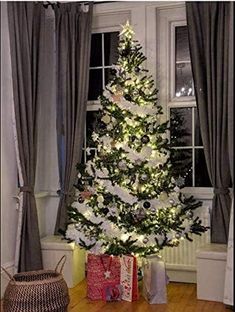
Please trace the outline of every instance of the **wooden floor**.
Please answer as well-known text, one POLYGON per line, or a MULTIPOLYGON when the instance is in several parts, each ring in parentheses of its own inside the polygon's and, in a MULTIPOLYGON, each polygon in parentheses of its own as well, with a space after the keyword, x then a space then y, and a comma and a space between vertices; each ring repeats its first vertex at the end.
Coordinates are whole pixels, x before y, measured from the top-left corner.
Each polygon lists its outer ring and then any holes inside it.
MULTIPOLYGON (((148 304, 142 296, 140 296, 139 300, 131 303, 123 301, 119 302, 106 303, 102 301, 91 301, 86 298, 86 282, 84 281, 75 287, 69 290, 70 296, 70 303, 68 308, 68 312, 232 312, 231 308, 226 308, 223 303, 213 302, 201 300, 197 300, 196 295, 196 284, 172 283, 174 282, 169 283, 167 287, 167 296, 168 304, 158 304, 152 305, 148 304)), ((1 312, 3 312, 2 305, 2 300, 1 303, 1 312)))
POLYGON ((70 302, 68 312, 156 312, 225 312, 231 312, 231 309, 226 308, 223 303, 213 302, 201 300, 197 300, 196 295, 196 284, 172 283, 174 282, 169 283, 167 287, 167 294, 168 304, 158 304, 152 305, 148 304, 142 296, 140 296, 139 300, 131 303, 123 301, 119 302, 106 303, 102 301, 91 301, 86 298, 86 283, 87 282, 83 281, 75 287, 70 290, 70 302))

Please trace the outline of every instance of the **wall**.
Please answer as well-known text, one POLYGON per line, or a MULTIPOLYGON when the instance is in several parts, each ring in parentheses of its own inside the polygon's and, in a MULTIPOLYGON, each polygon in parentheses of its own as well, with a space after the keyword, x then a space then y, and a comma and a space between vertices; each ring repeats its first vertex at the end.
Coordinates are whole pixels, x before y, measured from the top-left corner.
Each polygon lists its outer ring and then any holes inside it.
MULTIPOLYGON (((16 237, 17 222, 18 214, 16 208, 16 202, 12 195, 17 195, 17 172, 15 150, 12 127, 12 115, 13 97, 11 73, 11 68, 10 51, 8 30, 7 11, 6 2, 1 2, 1 68, 1 146, 1 265, 5 268, 12 274, 13 272, 16 237)), ((4 287, 8 281, 5 274, 1 273, 1 291, 3 291, 4 287)))

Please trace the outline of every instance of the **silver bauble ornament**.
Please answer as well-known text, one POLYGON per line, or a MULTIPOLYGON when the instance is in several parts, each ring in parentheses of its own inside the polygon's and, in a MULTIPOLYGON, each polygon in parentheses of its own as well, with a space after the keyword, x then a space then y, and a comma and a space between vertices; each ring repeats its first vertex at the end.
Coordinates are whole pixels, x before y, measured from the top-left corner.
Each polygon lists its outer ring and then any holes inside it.
POLYGON ((146 174, 142 174, 140 177, 140 178, 142 181, 146 181, 148 179, 148 175, 146 174))
POLYGON ((146 244, 147 244, 149 240, 146 236, 143 240, 143 243, 146 244))
POLYGON ((181 237, 180 233, 176 233, 175 236, 176 239, 180 239, 181 237))
POLYGON ((186 212, 186 216, 189 220, 190 219, 193 217, 193 212, 189 210, 189 211, 186 212))
POLYGON ((145 135, 141 138, 141 142, 145 144, 146 144, 150 141, 149 136, 145 135))

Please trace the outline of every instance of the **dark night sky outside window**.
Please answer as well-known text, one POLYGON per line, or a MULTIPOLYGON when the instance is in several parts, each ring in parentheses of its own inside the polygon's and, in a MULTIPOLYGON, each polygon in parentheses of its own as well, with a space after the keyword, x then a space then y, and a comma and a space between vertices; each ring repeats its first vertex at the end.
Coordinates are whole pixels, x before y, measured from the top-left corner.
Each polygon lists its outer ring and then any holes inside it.
POLYGON ((88 100, 91 101, 97 100, 99 95, 101 95, 102 91, 105 87, 105 86, 112 78, 110 71, 111 66, 116 63, 118 56, 117 50, 119 39, 119 32, 112 32, 110 33, 102 33, 92 34, 91 46, 90 69, 89 89, 88 96, 88 100))

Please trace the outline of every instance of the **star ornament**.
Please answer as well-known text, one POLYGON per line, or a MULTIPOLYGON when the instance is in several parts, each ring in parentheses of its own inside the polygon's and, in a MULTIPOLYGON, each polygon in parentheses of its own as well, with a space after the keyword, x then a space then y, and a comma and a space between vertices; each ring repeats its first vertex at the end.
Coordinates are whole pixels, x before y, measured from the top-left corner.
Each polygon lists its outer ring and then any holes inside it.
POLYGON ((124 36, 123 35, 128 37, 132 37, 134 34, 133 28, 132 27, 129 23, 129 21, 127 21, 125 25, 121 25, 122 29, 121 33, 120 31, 120 36, 124 36))
POLYGON ((109 279, 111 274, 111 271, 105 271, 104 274, 105 279, 109 279))

